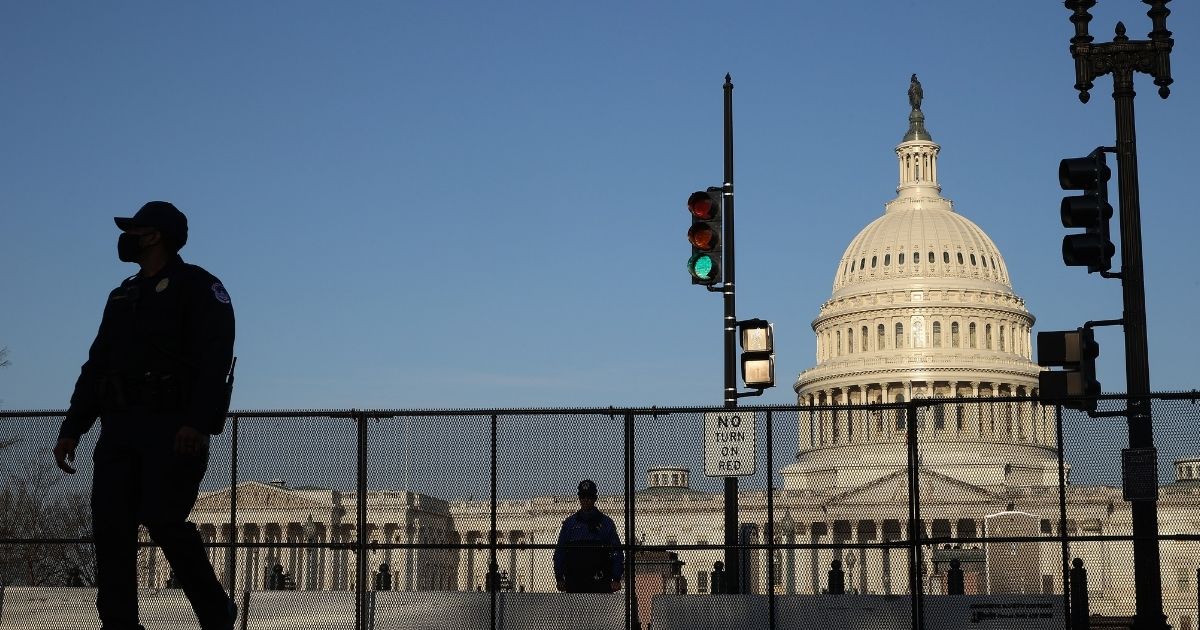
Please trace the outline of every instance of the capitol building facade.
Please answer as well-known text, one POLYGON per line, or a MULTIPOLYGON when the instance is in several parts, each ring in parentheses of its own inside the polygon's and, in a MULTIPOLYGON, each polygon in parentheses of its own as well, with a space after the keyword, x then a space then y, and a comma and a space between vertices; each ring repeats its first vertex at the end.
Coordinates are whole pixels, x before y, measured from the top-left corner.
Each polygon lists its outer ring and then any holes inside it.
MULTIPOLYGON (((1036 396, 1039 368, 1031 361, 1033 316, 1014 289, 1003 256, 992 239, 942 195, 938 174, 939 146, 928 131, 918 100, 909 115, 907 131, 896 149, 899 184, 883 213, 853 237, 834 270, 832 293, 811 324, 817 340, 816 365, 800 373, 794 385, 800 411, 776 416, 795 420, 795 460, 778 470, 783 487, 775 491, 773 532, 778 543, 815 543, 814 549, 747 552, 742 573, 747 593, 816 594, 827 588, 826 573, 835 559, 846 569, 846 590, 853 593, 902 594, 909 592, 909 551, 872 545, 910 537, 984 539, 988 536, 1055 536, 1059 527, 1059 472, 1055 410, 1028 402, 987 402, 988 398, 1036 396), (922 532, 909 532, 908 420, 901 410, 871 408, 874 404, 945 398, 947 403, 921 409, 919 474, 922 532), (774 561, 774 583, 768 583, 767 561, 774 561)), ((228 541, 231 493, 237 491, 238 539, 246 542, 285 543, 354 541, 356 495, 353 491, 293 488, 282 482, 249 481, 201 496, 192 515, 206 541, 228 541)), ((1062 552, 1057 540, 1044 543, 930 545, 920 571, 927 593, 942 590, 947 560, 958 559, 968 574, 969 593, 1062 593, 1062 552)), ((718 546, 725 540, 722 494, 693 490, 688 468, 664 466, 646 471, 636 498, 638 541, 650 545, 718 546)), ((372 491, 366 498, 369 541, 484 545, 491 530, 489 501, 450 501, 411 492, 372 491)), ((377 549, 368 561, 373 573, 386 562, 393 588, 403 590, 477 590, 483 588, 489 560, 487 549, 377 549)), ((350 549, 239 548, 237 588, 260 589, 274 564, 280 564, 301 590, 354 589, 354 552, 350 549)), ((1070 553, 1088 566, 1093 613, 1133 614, 1132 546, 1127 542, 1072 541, 1070 553)), ((578 508, 574 496, 534 496, 497 504, 497 527, 501 544, 539 545, 555 543, 561 522, 578 508)), ((1072 536, 1129 535, 1132 517, 1118 487, 1067 485, 1067 528, 1072 536)), ((1194 630, 1198 549, 1185 542, 1162 542, 1163 585, 1170 625, 1180 630, 1194 630)), ((1200 460, 1176 461, 1177 480, 1162 487, 1159 515, 1172 532, 1200 532, 1200 460)), ((501 549, 497 560, 516 590, 555 591, 550 549, 501 549)), ((687 593, 709 592, 714 561, 723 559, 722 549, 678 549, 687 593)), ((767 493, 745 490, 740 495, 741 541, 761 544, 767 530, 767 493)), ((142 563, 144 585, 162 585, 170 574, 162 555, 148 554, 142 563)), ((601 496, 597 506, 614 519, 625 541, 623 496, 601 496)), ((213 547, 213 560, 222 576, 226 561, 222 547, 213 547)))

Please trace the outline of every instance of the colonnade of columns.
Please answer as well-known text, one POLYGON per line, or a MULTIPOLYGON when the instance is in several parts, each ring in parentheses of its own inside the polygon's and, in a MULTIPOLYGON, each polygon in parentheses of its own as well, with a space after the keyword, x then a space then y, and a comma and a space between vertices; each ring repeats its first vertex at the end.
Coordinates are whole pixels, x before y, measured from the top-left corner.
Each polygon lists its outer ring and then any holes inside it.
MULTIPOLYGON (((208 556, 222 585, 229 589, 229 561, 236 562, 236 590, 260 590, 267 587, 269 577, 275 565, 281 565, 284 572, 291 576, 297 590, 353 590, 356 585, 357 552, 349 545, 345 548, 329 548, 325 543, 352 543, 357 541, 353 525, 321 523, 238 523, 238 541, 245 543, 265 543, 284 547, 239 547, 232 553, 229 547, 209 547, 208 556), (314 547, 299 547, 310 543, 314 547)), ((438 590, 455 588, 457 554, 454 550, 387 548, 370 551, 368 574, 373 577, 385 563, 390 570, 392 590, 438 590)), ((456 543, 440 528, 407 526, 399 523, 369 524, 364 536, 372 542, 403 543, 456 543)), ((164 588, 170 579, 170 567, 158 547, 146 547, 139 568, 139 584, 149 588, 164 588)), ((204 523, 198 527, 202 540, 207 543, 227 543, 231 541, 229 524, 204 523)), ((142 540, 149 540, 143 531, 142 540)))
POLYGON ((898 148, 900 184, 903 186, 908 184, 927 183, 936 185, 937 179, 937 162, 938 146, 931 142, 918 144, 914 143, 898 148))
MULTIPOLYGON (((540 592, 557 590, 552 565, 553 549, 523 549, 509 548, 496 550, 497 570, 506 574, 513 582, 513 589, 540 592)), ((457 590, 480 590, 486 588, 486 576, 489 569, 490 552, 487 548, 487 532, 469 531, 463 537, 463 543, 473 546, 460 550, 457 574, 457 590)), ((511 530, 498 532, 497 543, 510 545, 554 543, 557 539, 557 531, 536 530, 511 530)))
POLYGON ((919 408, 917 429, 925 438, 976 440, 1053 446, 1056 441, 1054 415, 1036 402, 988 402, 986 398, 994 396, 1031 396, 1037 393, 1033 388, 977 381, 924 383, 907 380, 898 382, 881 382, 806 392, 800 398, 800 406, 821 407, 856 406, 844 409, 815 409, 801 412, 799 450, 842 445, 904 441, 907 433, 905 411, 901 409, 869 409, 870 404, 902 402, 924 397, 947 398, 946 404, 919 408))

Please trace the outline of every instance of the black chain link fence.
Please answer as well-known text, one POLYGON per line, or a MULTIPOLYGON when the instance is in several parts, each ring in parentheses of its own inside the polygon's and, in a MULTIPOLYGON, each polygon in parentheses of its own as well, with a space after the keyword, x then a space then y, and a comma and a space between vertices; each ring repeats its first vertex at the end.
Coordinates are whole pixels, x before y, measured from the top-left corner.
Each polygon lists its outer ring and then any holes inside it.
MULTIPOLYGON (((735 411, 755 429, 706 435, 706 424, 734 411, 712 408, 415 411, 411 410, 234 412, 225 433, 212 439, 208 472, 192 515, 222 583, 240 605, 239 628, 589 628, 992 627, 1083 628, 1072 616, 1070 566, 1077 559, 1087 571, 1086 604, 1091 614, 1128 618, 1135 603, 1130 509, 1122 494, 1121 452, 1129 442, 1124 417, 1095 417, 1022 398, 967 398, 865 406, 745 407, 735 411), (616 522, 625 574, 620 591, 608 594, 559 593, 553 561, 561 524, 580 507, 575 490, 581 479, 594 479, 599 489, 598 508, 616 522), (706 477, 708 467, 739 466, 738 518, 732 546, 726 544, 724 477, 706 477)), ((0 629, 95 628, 95 562, 90 537, 91 436, 78 447, 78 475, 61 475, 50 456, 61 412, 0 412, 0 629)), ((1164 609, 1176 629, 1194 630, 1200 596, 1200 413, 1195 394, 1154 396, 1152 407, 1158 455, 1159 523, 1164 609)), ((155 628, 195 628, 194 615, 155 543, 141 531, 137 570, 142 624, 155 628)), ((1106 397, 1099 409, 1118 411, 1125 401, 1106 397)))

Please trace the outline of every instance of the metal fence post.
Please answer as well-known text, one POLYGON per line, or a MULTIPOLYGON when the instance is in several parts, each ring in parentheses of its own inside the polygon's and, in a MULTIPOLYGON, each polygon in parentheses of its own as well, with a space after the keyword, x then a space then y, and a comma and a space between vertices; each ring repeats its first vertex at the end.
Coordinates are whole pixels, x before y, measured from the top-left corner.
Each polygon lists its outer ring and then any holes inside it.
POLYGON ((1077 558, 1073 560, 1073 567, 1070 572, 1071 577, 1070 582, 1071 622, 1070 626, 1071 630, 1089 630, 1090 625, 1087 578, 1087 572, 1081 559, 1077 558))
POLYGON ((924 630, 923 603, 923 590, 921 566, 923 561, 921 543, 923 536, 923 526, 920 519, 919 452, 918 447, 918 408, 914 401, 908 401, 905 405, 907 444, 907 455, 909 494, 909 533, 910 567, 910 587, 912 610, 912 630, 924 630))
POLYGON ((947 595, 963 595, 965 592, 964 573, 961 568, 961 562, 956 558, 950 561, 950 568, 947 572, 947 595))
POLYGON ((1066 494, 1065 451, 1063 440, 1063 409, 1061 405, 1056 405, 1055 409, 1059 482, 1059 509, 1060 513, 1059 532, 1062 560, 1062 585, 1064 610, 1068 627, 1072 622, 1072 614, 1070 602, 1070 553, 1067 526, 1066 494))
POLYGON ((367 540, 365 535, 366 525, 367 477, 367 417, 365 413, 354 411, 353 416, 357 424, 357 481, 356 526, 357 534, 355 543, 356 559, 355 565, 356 579, 355 591, 356 605, 356 630, 366 630, 366 603, 367 561, 366 554, 367 540))
POLYGON ((239 419, 237 415, 231 415, 231 456, 230 479, 230 523, 226 568, 229 593, 229 598, 233 598, 236 592, 238 534, 236 516, 237 495, 238 461, 239 419))
POLYGON ((496 610, 497 606, 497 592, 499 587, 497 555, 497 430, 498 419, 497 415, 491 414, 491 447, 490 462, 491 466, 490 477, 490 523, 489 546, 489 559, 488 572, 485 581, 490 597, 490 623, 489 628, 493 630, 497 628, 496 610))
POLYGON ((634 414, 626 413, 624 417, 625 467, 625 502, 626 558, 625 569, 626 627, 630 630, 640 630, 641 626, 639 616, 636 588, 636 554, 635 513, 635 437, 634 414))
POLYGON ((773 449, 773 412, 769 409, 766 413, 766 453, 767 495, 767 515, 766 528, 768 577, 767 581, 768 597, 768 630, 774 630, 776 626, 776 610, 775 565, 776 550, 773 524, 774 520, 773 449))
POLYGON ((248 587, 243 593, 243 598, 242 609, 240 612, 241 618, 241 622, 240 626, 241 630, 247 630, 248 626, 248 619, 250 611, 250 604, 251 594, 248 587))
POLYGON ((831 561, 831 568, 827 573, 827 593, 834 594, 840 595, 845 593, 845 575, 840 558, 842 551, 840 548, 835 552, 839 555, 835 559, 831 561))

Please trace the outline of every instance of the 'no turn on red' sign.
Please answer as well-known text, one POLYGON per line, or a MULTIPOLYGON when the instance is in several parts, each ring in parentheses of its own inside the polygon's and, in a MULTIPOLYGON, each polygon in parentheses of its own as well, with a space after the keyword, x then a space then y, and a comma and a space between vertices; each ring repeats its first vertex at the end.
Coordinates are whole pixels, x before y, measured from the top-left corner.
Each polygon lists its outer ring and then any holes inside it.
POLYGON ((755 416, 753 412, 731 410, 718 412, 708 412, 704 414, 705 475, 711 477, 746 476, 754 475, 756 459, 755 444, 755 416))

